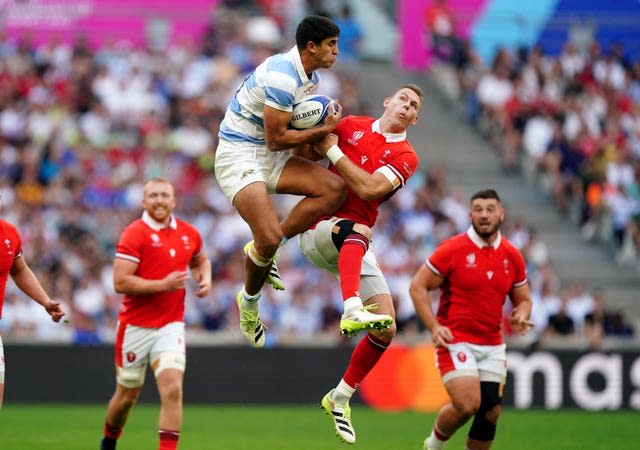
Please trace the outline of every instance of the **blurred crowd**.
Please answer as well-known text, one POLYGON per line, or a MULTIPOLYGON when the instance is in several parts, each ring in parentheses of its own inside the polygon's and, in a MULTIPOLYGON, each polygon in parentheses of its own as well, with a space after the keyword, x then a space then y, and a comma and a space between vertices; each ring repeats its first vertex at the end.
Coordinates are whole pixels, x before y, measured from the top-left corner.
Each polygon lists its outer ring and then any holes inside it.
POLYGON ((569 38, 559 55, 550 55, 540 47, 512 49, 499 48, 489 65, 484 64, 467 40, 456 34, 454 12, 441 0, 430 10, 425 19, 436 59, 454 70, 456 82, 448 91, 463 104, 467 117, 488 138, 502 158, 504 169, 507 173, 523 172, 549 194, 551 200, 560 213, 568 216, 578 224, 585 239, 602 241, 614 251, 618 263, 637 264, 640 247, 640 61, 630 59, 622 42, 616 42, 603 49, 595 36, 579 39, 569 38), (444 32, 435 25, 449 22, 444 32))
MULTIPOLYGON (((432 72, 441 89, 461 107, 466 117, 492 145, 501 160, 505 174, 523 174, 544 191, 561 216, 567 216, 576 223, 585 241, 598 241, 610 248, 617 264, 639 264, 640 244, 640 62, 628 59, 623 42, 614 42, 610 48, 603 49, 595 37, 577 40, 570 37, 558 55, 551 55, 538 46, 530 48, 498 48, 490 64, 485 64, 468 40, 457 31, 455 13, 444 0, 437 0, 424 10, 425 31, 435 63, 432 72)), ((543 270, 534 271, 531 284, 537 323, 547 323, 546 327, 538 327, 528 340, 537 345, 549 336, 568 336, 580 338, 591 348, 598 348, 605 336, 632 337, 633 329, 621 311, 612 310, 605 303, 603 290, 597 287, 588 293, 582 281, 563 287, 551 267, 537 265, 543 270)))
MULTIPOLYGON (((12 284, 8 284, 0 330, 5 341, 32 340, 90 345, 112 341, 121 298, 113 290, 111 268, 115 245, 123 228, 141 214, 142 185, 149 177, 164 176, 175 185, 178 202, 177 215, 195 225, 203 235, 213 266, 214 285, 208 298, 198 299, 187 289, 186 320, 191 342, 241 343, 234 295, 243 281, 242 250, 251 233, 217 186, 212 170, 218 127, 227 103, 244 75, 270 54, 292 46, 291 25, 308 13, 322 12, 334 16, 344 31, 343 58, 334 70, 322 72, 321 92, 342 101, 346 115, 371 113, 359 97, 353 74, 358 64, 358 44, 362 33, 347 7, 319 11, 312 2, 297 11, 273 9, 274 2, 255 2, 264 9, 250 10, 241 2, 224 2, 211 17, 211 25, 199 39, 176 42, 161 50, 135 48, 125 41, 116 41, 93 47, 82 34, 71 44, 55 39, 37 45, 32 34, 14 41, 0 35, 0 216, 16 225, 22 234, 25 256, 50 295, 63 301, 70 323, 54 324, 12 284)), ((616 181, 617 192, 638 196, 634 165, 638 143, 611 133, 623 127, 640 127, 637 104, 614 101, 620 91, 596 77, 582 88, 566 89, 563 65, 533 50, 523 61, 500 51, 493 69, 485 71, 470 63, 459 68, 465 96, 476 96, 480 105, 469 117, 485 116, 500 129, 504 148, 517 130, 526 137, 529 124, 545 120, 570 151, 584 152, 575 139, 594 113, 606 111, 599 139, 612 148, 600 149, 592 138, 592 168, 607 168, 595 154, 615 155, 617 179, 593 178, 590 183, 599 183, 602 202, 609 198, 608 183, 616 181), (489 81, 494 88, 511 86, 507 103, 490 106, 480 87, 489 81), (548 91, 557 94, 542 103, 532 102, 548 91), (475 70, 479 71, 474 88, 466 79, 475 70), (504 70, 518 68, 519 78, 504 70)), ((424 337, 407 292, 410 278, 440 241, 468 227, 468 198, 448 179, 445 167, 432 166, 416 174, 407 186, 382 207, 372 242, 396 302, 400 340, 424 337)), ((337 332, 342 306, 338 283, 324 272, 312 267, 302 256, 294 239, 280 250, 278 264, 288 289, 277 294, 265 287, 260 316, 269 328, 269 345, 324 344, 337 345, 345 341, 337 332)), ((603 333, 633 334, 602 308, 601 292, 586 293, 583 285, 561 288, 545 245, 524 221, 513 217, 502 230, 525 253, 536 303, 532 344, 553 333, 586 335, 592 324, 603 333)), ((543 156, 535 170, 566 181, 556 201, 583 201, 591 196, 579 196, 562 163, 555 167, 543 156)), ((284 216, 297 198, 276 195, 278 211, 284 216)), ((622 92, 640 96, 636 78, 625 76, 622 92)), ((603 209, 585 209, 585 224, 603 209)), ((593 65, 583 58, 572 76, 593 65)), ((505 149, 505 165, 510 165, 514 157, 505 149)))

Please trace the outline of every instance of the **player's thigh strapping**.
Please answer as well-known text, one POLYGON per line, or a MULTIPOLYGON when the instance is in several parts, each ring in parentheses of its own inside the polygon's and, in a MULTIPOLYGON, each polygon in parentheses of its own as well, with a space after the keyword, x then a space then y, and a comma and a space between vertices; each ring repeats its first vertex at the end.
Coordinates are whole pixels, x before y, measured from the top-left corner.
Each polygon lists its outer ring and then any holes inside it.
POLYGON ((260 182, 265 183, 270 194, 275 193, 278 181, 286 163, 291 156, 291 152, 287 150, 272 152, 266 146, 247 142, 232 142, 220 139, 215 156, 215 175, 218 183, 225 194, 232 201, 238 192, 251 183, 260 182))
POLYGON ((145 328, 119 323, 118 326, 115 346, 116 350, 116 364, 117 370, 116 377, 119 384, 129 388, 141 387, 144 382, 147 365, 151 364, 156 378, 164 369, 176 369, 184 372, 186 364, 186 352, 184 326, 184 322, 173 322, 159 328, 145 328))
MULTIPOLYGON (((338 277, 338 259, 339 251, 334 242, 333 231, 335 226, 345 225, 348 220, 334 217, 319 222, 314 228, 306 231, 298 236, 300 248, 309 261, 318 267, 324 269, 338 277)), ((391 294, 383 274, 377 262, 373 249, 370 245, 363 259, 360 280, 360 294, 363 302, 377 294, 391 294)))

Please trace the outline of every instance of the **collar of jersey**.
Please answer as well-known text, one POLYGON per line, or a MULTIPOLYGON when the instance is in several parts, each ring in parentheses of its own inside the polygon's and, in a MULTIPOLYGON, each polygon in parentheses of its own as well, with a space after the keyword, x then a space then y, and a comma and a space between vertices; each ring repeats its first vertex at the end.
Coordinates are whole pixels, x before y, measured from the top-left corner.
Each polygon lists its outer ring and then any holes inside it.
POLYGON ((400 142, 406 140, 406 132, 400 133, 385 133, 381 131, 380 126, 380 119, 376 119, 372 124, 372 132, 380 134, 385 137, 387 143, 391 143, 400 142))
MULTIPOLYGON (((158 231, 163 229, 167 227, 162 223, 156 221, 144 210, 142 217, 142 221, 151 228, 158 231)), ((171 217, 170 222, 168 226, 173 229, 177 229, 177 223, 174 216, 172 214, 171 217)))
MULTIPOLYGON (((473 226, 470 226, 467 231, 467 235, 471 240, 474 244, 480 248, 487 247, 490 245, 478 235, 473 226)), ((501 234, 498 230, 498 235, 497 237, 491 246, 495 249, 498 249, 501 243, 501 234)))
POLYGON ((293 61, 301 79, 304 84, 310 80, 306 73, 302 64, 300 53, 295 45, 289 52, 292 56, 293 61))

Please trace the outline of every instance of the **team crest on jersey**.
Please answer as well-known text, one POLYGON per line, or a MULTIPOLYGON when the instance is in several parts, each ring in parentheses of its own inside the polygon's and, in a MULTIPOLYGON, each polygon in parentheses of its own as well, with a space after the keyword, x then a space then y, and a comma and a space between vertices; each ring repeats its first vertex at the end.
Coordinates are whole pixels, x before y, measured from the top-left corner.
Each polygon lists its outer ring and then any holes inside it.
POLYGON ((190 249, 190 245, 189 238, 187 235, 182 235, 181 238, 185 249, 190 249))
POLYGON ((4 243, 7 249, 7 254, 9 255, 13 254, 13 252, 11 248, 11 240, 7 238, 4 241, 4 243))
POLYGON ((362 155, 361 158, 361 165, 363 165, 367 162, 368 158, 366 155, 362 155))
POLYGON ((172 248, 169 251, 171 257, 174 258, 176 254, 176 250, 172 248))
POLYGON ((154 247, 161 247, 162 245, 160 238, 156 233, 152 233, 150 237, 152 242, 151 241, 151 246, 154 247))
POLYGON ((491 280, 494 274, 494 272, 492 271, 487 271, 486 273, 489 280, 491 280))
POLYGON ((509 274, 509 263, 508 259, 505 258, 503 261, 504 272, 505 274, 509 274))
POLYGON ((389 149, 385 149, 381 157, 378 161, 378 162, 382 164, 386 164, 386 159, 389 155, 391 152, 391 150, 389 149))
POLYGON ((468 268, 472 268, 476 267, 476 258, 475 253, 469 253, 466 257, 466 267, 468 268))
POLYGON ((362 131, 355 131, 352 136, 351 138, 347 139, 347 142, 352 145, 358 145, 358 141, 364 136, 364 132, 362 131))

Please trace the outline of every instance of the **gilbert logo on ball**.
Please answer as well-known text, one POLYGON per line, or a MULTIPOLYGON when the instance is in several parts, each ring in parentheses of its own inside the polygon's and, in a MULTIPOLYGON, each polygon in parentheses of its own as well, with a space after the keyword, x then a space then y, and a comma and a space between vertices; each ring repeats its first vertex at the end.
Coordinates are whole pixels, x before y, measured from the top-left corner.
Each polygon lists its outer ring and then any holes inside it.
POLYGON ((304 98, 299 102, 293 105, 292 117, 290 123, 292 128, 301 130, 315 127, 323 123, 329 112, 334 113, 335 107, 330 97, 323 95, 311 95, 304 98))

